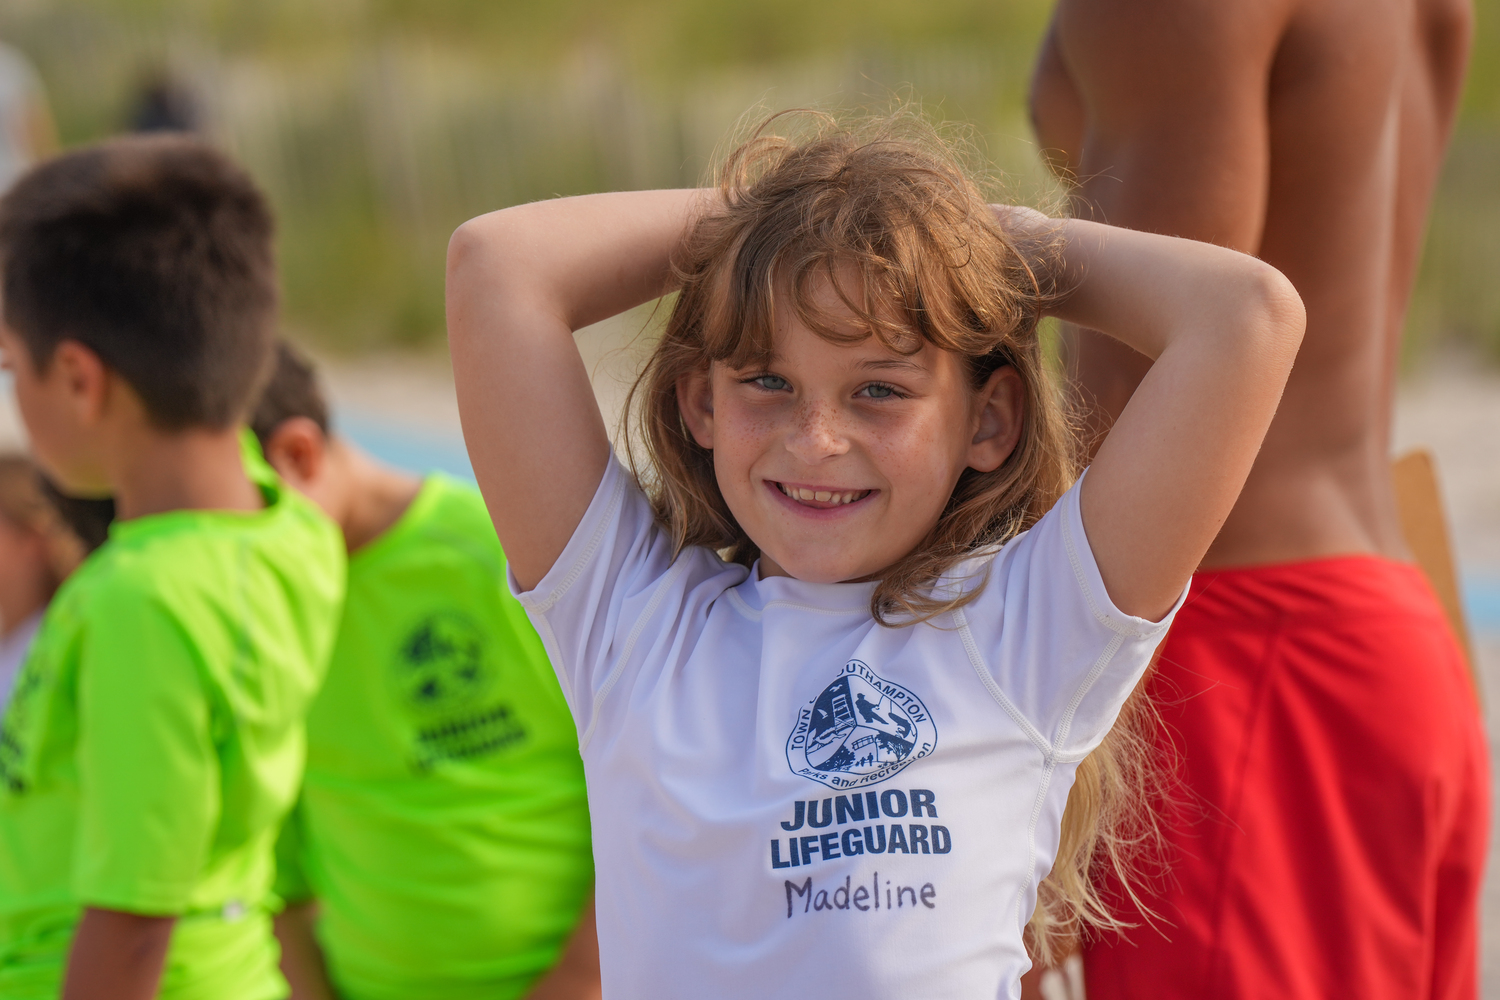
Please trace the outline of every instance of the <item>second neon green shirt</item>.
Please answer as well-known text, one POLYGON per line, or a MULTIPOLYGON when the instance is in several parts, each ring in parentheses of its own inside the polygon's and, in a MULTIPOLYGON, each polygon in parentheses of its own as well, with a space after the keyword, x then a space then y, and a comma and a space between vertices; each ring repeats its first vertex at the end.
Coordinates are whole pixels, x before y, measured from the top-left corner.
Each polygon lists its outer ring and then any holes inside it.
POLYGON ((350 558, 347 602, 327 680, 308 717, 309 750, 302 799, 281 839, 278 891, 291 901, 316 895, 321 905, 318 935, 334 985, 344 1000, 494 1000, 522 996, 557 959, 585 904, 593 879, 588 811, 576 730, 540 641, 505 585, 505 559, 478 491, 447 477, 431 476, 397 525, 350 558))

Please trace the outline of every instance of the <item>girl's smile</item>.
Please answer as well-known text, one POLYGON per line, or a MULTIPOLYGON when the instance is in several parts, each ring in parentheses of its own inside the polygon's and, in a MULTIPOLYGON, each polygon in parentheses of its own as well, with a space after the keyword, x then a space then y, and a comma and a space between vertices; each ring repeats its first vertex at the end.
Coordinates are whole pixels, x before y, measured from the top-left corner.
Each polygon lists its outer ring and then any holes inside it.
POLYGON ((844 489, 828 486, 810 486, 768 481, 768 485, 792 502, 792 507, 808 511, 825 511, 838 510, 863 501, 874 495, 877 491, 869 489, 844 489))

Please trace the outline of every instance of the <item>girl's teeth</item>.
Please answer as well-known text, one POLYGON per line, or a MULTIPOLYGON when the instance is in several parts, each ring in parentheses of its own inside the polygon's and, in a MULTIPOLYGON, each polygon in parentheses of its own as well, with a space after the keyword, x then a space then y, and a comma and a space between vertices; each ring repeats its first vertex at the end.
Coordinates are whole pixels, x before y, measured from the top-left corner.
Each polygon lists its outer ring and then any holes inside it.
POLYGON ((778 484, 784 493, 793 499, 840 505, 851 503, 858 497, 862 495, 863 491, 841 492, 837 493, 830 491, 817 491, 801 487, 794 488, 778 484))

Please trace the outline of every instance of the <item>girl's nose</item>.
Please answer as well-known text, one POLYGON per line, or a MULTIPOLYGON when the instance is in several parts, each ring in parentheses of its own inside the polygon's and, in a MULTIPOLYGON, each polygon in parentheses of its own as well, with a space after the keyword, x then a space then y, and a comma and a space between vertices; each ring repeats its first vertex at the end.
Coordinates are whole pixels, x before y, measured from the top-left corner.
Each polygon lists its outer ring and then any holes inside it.
POLYGON ((788 450, 801 461, 812 464, 827 458, 845 454, 849 449, 849 444, 840 426, 839 417, 834 407, 818 402, 808 402, 798 408, 791 431, 787 439, 788 450))

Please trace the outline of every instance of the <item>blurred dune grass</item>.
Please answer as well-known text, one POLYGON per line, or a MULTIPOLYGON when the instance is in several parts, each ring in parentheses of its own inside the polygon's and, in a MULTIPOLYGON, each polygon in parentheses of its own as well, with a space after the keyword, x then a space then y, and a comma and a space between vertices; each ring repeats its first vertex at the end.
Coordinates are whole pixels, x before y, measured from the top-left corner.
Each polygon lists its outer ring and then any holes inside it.
MULTIPOLYGON (((30 54, 44 77, 65 143, 85 142, 120 130, 143 79, 163 68, 194 90, 210 133, 247 163, 279 210, 287 323, 294 334, 340 350, 420 345, 441 339, 443 252, 450 230, 467 217, 506 205, 559 194, 692 183, 703 177, 716 147, 749 107, 887 107, 895 95, 916 99, 933 117, 969 122, 1018 197, 1041 198, 1050 190, 1024 117, 1025 82, 1050 9, 1048 0, 770 0, 736 4, 675 0, 7 0, 0 7, 0 36, 30 54)), ((1479 0, 1481 36, 1460 130, 1435 208, 1432 235, 1412 313, 1409 360, 1448 336, 1471 340, 1500 357, 1500 63, 1499 0, 1479 0)))

